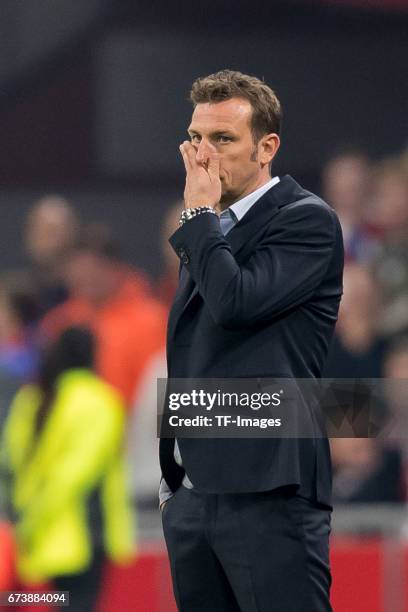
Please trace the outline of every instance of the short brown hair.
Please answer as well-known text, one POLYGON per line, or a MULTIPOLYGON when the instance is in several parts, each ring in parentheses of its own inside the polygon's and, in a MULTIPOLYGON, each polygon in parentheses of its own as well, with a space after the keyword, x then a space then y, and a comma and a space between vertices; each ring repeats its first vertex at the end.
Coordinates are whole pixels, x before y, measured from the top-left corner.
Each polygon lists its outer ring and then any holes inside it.
POLYGON ((256 77, 247 75, 240 72, 225 69, 213 74, 195 79, 190 92, 190 99, 194 106, 201 103, 215 103, 234 98, 243 98, 249 101, 252 108, 251 129, 255 143, 265 134, 274 133, 280 135, 282 115, 281 104, 274 91, 261 80, 256 77))

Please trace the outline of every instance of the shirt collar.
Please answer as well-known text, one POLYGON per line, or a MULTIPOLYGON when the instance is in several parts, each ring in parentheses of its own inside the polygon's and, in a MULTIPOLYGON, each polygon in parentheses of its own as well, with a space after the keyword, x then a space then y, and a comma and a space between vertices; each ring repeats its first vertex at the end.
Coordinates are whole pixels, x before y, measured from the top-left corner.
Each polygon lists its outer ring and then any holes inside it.
MULTIPOLYGON (((236 222, 240 221, 244 216, 256 202, 262 196, 270 189, 280 181, 279 177, 277 175, 265 184, 253 192, 242 198, 233 204, 227 209, 236 222)), ((223 211, 220 216, 221 216, 228 211, 223 211)))

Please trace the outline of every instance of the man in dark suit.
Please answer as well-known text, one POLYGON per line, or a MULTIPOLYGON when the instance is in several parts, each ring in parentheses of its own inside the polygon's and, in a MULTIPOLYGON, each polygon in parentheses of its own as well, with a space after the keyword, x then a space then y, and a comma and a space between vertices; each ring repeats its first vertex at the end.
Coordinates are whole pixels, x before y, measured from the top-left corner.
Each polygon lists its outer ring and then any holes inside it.
MULTIPOLYGON (((191 93, 194 110, 188 133, 191 139, 180 146, 186 170, 185 205, 179 228, 169 240, 181 261, 180 283, 170 315, 168 329, 168 380, 176 378, 319 378, 336 321, 342 289, 343 249, 340 226, 333 210, 319 198, 301 187, 289 176, 271 178, 270 167, 279 147, 281 108, 275 93, 261 80, 232 71, 226 70, 195 81, 191 93)), ((224 439, 161 438, 160 455, 163 476, 160 493, 164 533, 168 549, 177 604, 181 611, 317 612, 330 610, 329 591, 331 581, 328 554, 330 523, 330 457, 327 439, 315 437, 224 439)), ((305 405, 305 419, 311 419, 305 405)))

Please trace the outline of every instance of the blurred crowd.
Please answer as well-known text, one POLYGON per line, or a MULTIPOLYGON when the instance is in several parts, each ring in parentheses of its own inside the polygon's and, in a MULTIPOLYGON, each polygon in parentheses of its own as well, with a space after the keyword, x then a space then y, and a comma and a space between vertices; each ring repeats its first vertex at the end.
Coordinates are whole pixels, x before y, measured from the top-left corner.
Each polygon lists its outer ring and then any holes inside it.
POLYGON ((156 420, 155 401, 149 406, 151 421, 141 437, 148 439, 148 455, 138 463, 129 455, 138 454, 128 433, 136 414, 136 397, 151 359, 163 352, 168 304, 174 283, 168 274, 156 288, 143 273, 124 260, 109 228, 99 223, 87 225, 81 222, 72 203, 58 195, 48 195, 33 205, 25 221, 21 239, 28 261, 23 270, 9 270, 0 276, 0 588, 50 584, 60 591, 70 591, 74 610, 93 610, 106 561, 131 564, 135 557, 135 489, 138 480, 146 479, 144 468, 150 473, 149 492, 144 498, 157 507, 158 474, 155 430, 151 426, 156 420))
POLYGON ((334 477, 333 484, 335 501, 370 503, 406 501, 408 467, 407 440, 404 430, 408 405, 408 152, 373 164, 361 150, 341 150, 329 160, 322 172, 322 195, 337 212, 342 226, 345 249, 344 292, 340 306, 339 317, 324 376, 330 378, 402 379, 389 386, 390 392, 384 394, 385 405, 378 409, 388 413, 388 421, 398 422, 400 436, 380 436, 376 438, 339 438, 331 440, 334 477))
MULTIPOLYGON (((124 260, 109 227, 97 222, 87 226, 79 218, 73 203, 58 195, 49 195, 34 203, 24 223, 21 241, 27 260, 25 269, 2 272, 0 279, 0 520, 0 568, 15 541, 17 577, 20 584, 54 583, 58 588, 76 593, 86 609, 91 611, 105 560, 128 563, 135 555, 134 508, 156 508, 159 474, 156 431, 156 380, 166 377, 165 336, 167 313, 177 284, 178 262, 166 240, 177 227, 182 202, 169 206, 162 228, 163 264, 161 277, 154 282, 124 260)), ((375 378, 408 379, 408 152, 373 163, 362 150, 350 149, 338 151, 323 168, 320 194, 337 212, 342 225, 345 247, 344 293, 337 326, 324 376, 330 378, 375 378)), ((403 388, 387 397, 385 409, 401 419, 401 437, 331 439, 335 502, 405 502, 408 467, 407 440, 403 432, 408 393, 403 388)))

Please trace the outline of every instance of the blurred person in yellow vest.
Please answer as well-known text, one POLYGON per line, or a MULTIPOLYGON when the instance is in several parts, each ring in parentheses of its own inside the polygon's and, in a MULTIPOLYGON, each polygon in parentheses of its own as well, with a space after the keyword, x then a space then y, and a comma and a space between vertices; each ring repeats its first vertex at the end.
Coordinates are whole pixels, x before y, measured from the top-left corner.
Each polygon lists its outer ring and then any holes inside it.
POLYGON ((119 393, 92 372, 94 339, 88 330, 81 328, 69 328, 48 349, 44 357, 39 384, 23 386, 14 398, 4 429, 2 448, 2 461, 9 471, 9 497, 16 528, 18 574, 23 583, 32 584, 53 580, 56 590, 70 591, 70 603, 76 611, 94 609, 105 559, 121 562, 131 561, 134 556, 134 521, 127 497, 122 447, 124 434, 125 412, 119 393))

